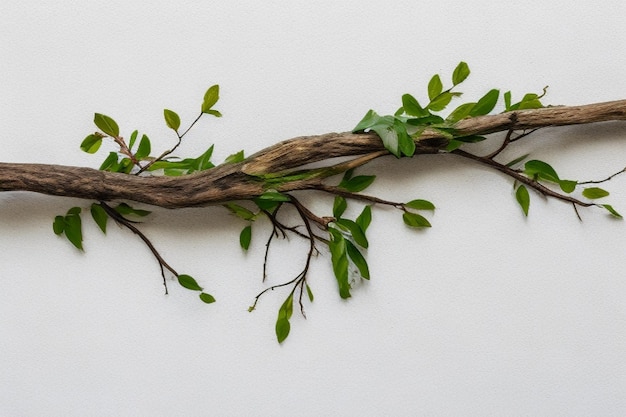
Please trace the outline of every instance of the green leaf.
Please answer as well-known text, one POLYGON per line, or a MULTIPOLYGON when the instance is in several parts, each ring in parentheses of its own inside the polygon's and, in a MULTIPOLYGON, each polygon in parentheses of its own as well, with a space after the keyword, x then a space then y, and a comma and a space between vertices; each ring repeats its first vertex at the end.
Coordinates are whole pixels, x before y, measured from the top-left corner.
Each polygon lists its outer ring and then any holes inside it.
POLYGON ((457 149, 463 145, 463 142, 453 139, 449 141, 447 147, 446 145, 446 150, 447 152, 451 152, 457 149))
POLYGON ((135 215, 140 217, 144 217, 152 213, 150 211, 140 209, 136 209, 132 207, 126 203, 120 203, 119 205, 114 208, 117 212, 123 215, 135 215))
POLYGON ((486 136, 474 135, 469 135, 467 136, 458 136, 454 138, 456 140, 465 143, 477 143, 486 140, 486 136))
POLYGON ((505 111, 510 111, 511 109, 511 93, 512 92, 508 91, 504 93, 505 111))
POLYGON ((253 220, 255 216, 255 215, 252 211, 235 203, 227 203, 223 205, 232 213, 238 217, 242 218, 244 220, 253 220))
POLYGON ((222 116, 221 112, 212 109, 205 112, 207 114, 212 115, 216 117, 222 117, 222 116))
POLYGON ((265 200, 277 202, 286 202, 291 201, 291 200, 289 196, 276 191, 266 191, 256 199, 261 200, 265 200))
POLYGON ((247 225, 249 226, 244 227, 240 234, 240 243, 241 247, 245 250, 248 250, 251 242, 252 230, 252 229, 251 225, 247 225))
POLYGON ((93 203, 90 210, 92 217, 96 223, 102 231, 102 232, 106 234, 106 228, 107 224, 108 216, 105 210, 101 205, 97 203, 93 203))
POLYGON ((371 128, 381 139, 385 148, 391 153, 400 159, 401 155, 399 148, 399 141, 398 134, 393 127, 393 121, 389 122, 380 123, 373 126, 371 128))
POLYGON ((100 147, 102 143, 102 137, 95 134, 91 134, 86 137, 82 142, 80 146, 80 149, 87 153, 93 154, 97 152, 100 147))
POLYGON ((538 95, 534 93, 527 93, 523 98, 521 102, 516 105, 518 110, 529 109, 535 109, 544 107, 540 100, 538 95))
POLYGON ((622 219, 622 215, 615 210, 612 206, 607 204, 602 204, 604 205, 600 205, 608 211, 610 212, 610 214, 617 218, 622 219))
POLYGON ((138 131, 136 130, 134 131, 133 131, 130 137, 128 148, 132 150, 133 147, 138 135, 138 131))
POLYGON ((103 114, 95 113, 94 118, 94 122, 99 129, 104 133, 112 137, 119 137, 119 128, 116 122, 111 118, 103 114))
POLYGON ((404 223, 410 227, 419 228, 431 227, 430 223, 427 219, 420 215, 415 213, 408 212, 404 212, 403 217, 404 223))
POLYGON ((270 212, 283 203, 267 200, 257 199, 253 199, 253 201, 257 206, 259 209, 268 211, 270 212))
POLYGON ((443 87, 439 74, 435 74, 431 79, 428 84, 428 94, 429 98, 431 101, 436 97, 442 93, 443 87))
POLYGON ((209 113, 212 107, 216 104, 219 99, 219 85, 213 85, 206 91, 201 109, 202 113, 209 113))
POLYGON ((177 278, 180 285, 190 290, 197 291, 202 291, 202 287, 199 286, 195 279, 188 275, 184 274, 180 274, 177 278))
POLYGON ((405 113, 411 116, 420 117, 426 117, 430 115, 428 111, 421 107, 419 103, 412 95, 408 94, 404 94, 402 97, 402 105, 405 113))
POLYGON ((376 177, 377 176, 371 175, 362 175, 353 177, 348 180, 342 180, 339 187, 351 192, 358 192, 362 191, 368 187, 372 184, 376 177))
POLYGON ((99 170, 107 171, 116 166, 118 162, 118 154, 115 152, 110 152, 108 156, 105 159, 99 168, 99 170))
POLYGON ((214 303, 216 301, 214 297, 211 295, 207 293, 202 292, 199 294, 199 298, 204 302, 208 304, 214 303))
POLYGON ((67 238, 74 246, 80 250, 83 250, 82 241, 82 230, 81 219, 79 214, 68 214, 64 219, 64 232, 67 238))
POLYGON ((290 330, 290 326, 289 319, 291 318, 293 310, 293 293, 291 293, 284 302, 281 306, 279 310, 276 325, 276 335, 279 343, 281 343, 286 339, 289 334, 290 330))
POLYGON ((339 218, 336 222, 338 225, 342 226, 347 229, 350 233, 355 242, 364 248, 368 248, 368 241, 363 230, 361 228, 357 223, 351 220, 343 218, 339 218))
POLYGON ((356 222, 362 230, 365 233, 371 222, 372 218, 371 209, 371 205, 366 205, 360 215, 357 217, 356 222))
POLYGON ((443 92, 435 98, 428 104, 427 109, 434 111, 441 111, 445 109, 445 108, 450 102, 454 95, 449 92, 443 92))
POLYGON ((347 203, 346 199, 340 196, 336 196, 334 200, 333 209, 333 215, 336 219, 340 218, 347 208, 347 203))
POLYGON ((532 160, 525 163, 525 173, 529 176, 533 178, 538 178, 552 182, 559 183, 560 180, 555 170, 548 164, 542 161, 536 160, 532 160))
POLYGON ((111 166, 110 171, 128 174, 131 172, 134 165, 132 161, 128 158, 123 158, 119 163, 119 164, 111 166))
POLYGON ((67 215, 78 215, 81 213, 82 209, 79 207, 72 207, 67 211, 67 215))
POLYGON ((358 269, 360 274, 362 278, 370 280, 370 275, 368 265, 365 259, 357 247, 350 241, 346 240, 346 245, 347 253, 350 259, 358 269))
POLYGON ((460 62, 455 69, 452 76, 452 82, 454 86, 458 85, 459 84, 465 80, 469 75, 470 74, 470 70, 468 64, 464 62, 460 62))
POLYGON ((347 256, 346 241, 340 231, 331 227, 329 231, 331 238, 328 245, 331 252, 331 259, 333 267, 333 271, 337 281, 339 290, 340 297, 344 299, 351 297, 348 271, 349 265, 349 261, 347 256))
POLYGON ((407 207, 418 210, 434 210, 435 208, 434 204, 429 201, 421 199, 416 199, 404 204, 405 207, 407 207))
POLYGON ((210 160, 214 149, 214 145, 211 145, 203 154, 198 157, 194 159, 186 159, 182 161, 189 164, 190 168, 187 173, 189 173, 197 171, 201 171, 212 168, 215 166, 210 160))
POLYGON ((288 320, 292 317, 293 309, 293 293, 290 293, 281 306, 278 313, 278 317, 280 318, 284 318, 288 320))
POLYGON ((514 166, 525 159, 530 155, 528 154, 526 154, 516 158, 505 165, 510 168, 514 166))
POLYGON ((380 118, 380 117, 375 111, 370 109, 363 118, 352 131, 354 133, 366 130, 377 124, 380 118))
POLYGON ((525 216, 528 216, 529 209, 530 199, 529 193, 527 189, 524 185, 520 185, 517 189, 516 194, 516 199, 519 204, 524 212, 525 216))
POLYGON ((149 138, 144 134, 141 139, 138 148, 137 152, 135 153, 135 157, 138 159, 142 159, 150 155, 151 149, 151 144, 149 138))
POLYGON ((173 111, 168 109, 164 109, 164 116, 167 126, 177 132, 180 127, 181 121, 179 115, 173 111))
POLYGON ((288 336, 290 332, 290 325, 289 320, 281 317, 279 317, 276 322, 275 331, 277 338, 278 343, 282 343, 288 336))
POLYGON ((243 150, 242 150, 238 152, 230 155, 226 158, 224 163, 228 164, 231 163, 237 163, 242 161, 245 159, 243 150))
POLYGON ((582 193, 584 197, 588 198, 589 199, 597 199, 605 197, 609 195, 609 192, 601 188, 597 187, 588 187, 590 188, 585 188, 582 193))
POLYGON ((559 180, 559 185, 563 192, 569 193, 573 192, 578 184, 577 181, 569 180, 559 180))
POLYGON ((314 296, 311 289, 308 284, 305 284, 308 297, 311 303, 312 302, 314 301, 314 296))
POLYGON ((65 221, 64 216, 60 215, 56 216, 53 222, 53 230, 56 235, 61 235, 64 231, 65 225, 65 221))
POLYGON ((450 113, 450 115, 445 119, 450 122, 455 123, 469 116, 472 110, 476 103, 472 102, 462 104, 450 113))
POLYGON ((393 123, 393 127, 396 132, 398 136, 398 148, 401 153, 406 156, 411 157, 415 152, 416 146, 412 138, 408 134, 407 129, 405 123, 397 119, 395 119, 393 123))
POLYGON ((474 117, 488 114, 492 111, 496 104, 498 100, 499 96, 499 90, 495 89, 492 89, 481 98, 472 109, 470 112, 470 116, 474 117))

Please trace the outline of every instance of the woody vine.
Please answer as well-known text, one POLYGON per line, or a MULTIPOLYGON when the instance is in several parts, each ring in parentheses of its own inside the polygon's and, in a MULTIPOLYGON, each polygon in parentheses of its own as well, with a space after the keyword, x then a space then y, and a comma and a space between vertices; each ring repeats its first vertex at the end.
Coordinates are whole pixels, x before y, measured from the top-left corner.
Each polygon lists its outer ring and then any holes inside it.
POLYGON ((286 296, 278 312, 275 329, 278 342, 283 342, 289 334, 294 305, 304 316, 306 301, 314 302, 313 290, 308 284, 310 264, 317 253, 328 250, 340 298, 349 298, 354 280, 370 280, 367 259, 368 231, 374 206, 388 206, 397 209, 407 227, 418 229, 432 227, 424 212, 435 210, 433 202, 414 196, 403 202, 390 201, 363 192, 375 181, 376 176, 365 171, 368 162, 381 157, 416 157, 423 154, 454 155, 491 168, 511 178, 522 215, 529 215, 532 192, 570 204, 578 217, 581 208, 597 208, 620 220, 621 214, 604 200, 610 194, 598 185, 626 171, 621 168, 607 178, 583 181, 562 178, 548 162, 522 155, 510 161, 501 161, 502 152, 544 127, 626 120, 626 100, 578 106, 545 106, 545 91, 525 94, 516 102, 513 93, 492 89, 475 101, 456 104, 446 115, 446 109, 463 94, 457 89, 470 74, 469 66, 462 61, 454 70, 448 88, 437 73, 427 85, 427 104, 423 105, 411 94, 403 94, 399 109, 392 115, 381 115, 370 109, 351 132, 299 137, 284 141, 246 157, 241 150, 216 166, 212 161, 213 145, 196 158, 180 158, 174 154, 187 134, 202 117, 222 117, 216 107, 219 100, 219 85, 214 85, 206 91, 197 117, 183 130, 180 116, 172 110, 164 109, 165 124, 174 132, 175 143, 171 148, 154 154, 149 137, 135 130, 126 139, 113 118, 96 112, 94 122, 98 130, 85 138, 79 146, 90 155, 97 153, 103 141, 113 141, 119 149, 105 157, 99 169, 53 165, 0 163, 0 191, 30 191, 53 195, 75 197, 93 201, 88 207, 73 207, 53 220, 53 232, 65 238, 79 250, 83 250, 82 221, 86 210, 104 234, 110 219, 138 236, 151 252, 159 266, 166 294, 171 277, 208 304, 216 301, 194 278, 175 269, 162 257, 154 243, 141 230, 140 220, 151 213, 130 204, 136 202, 173 209, 178 208, 220 205, 243 221, 238 242, 247 251, 252 238, 258 234, 256 224, 264 218, 269 223, 263 272, 265 280, 268 254, 274 240, 291 236, 308 241, 307 257, 300 273, 280 284, 269 286, 253 298, 249 311, 253 311, 262 297, 269 291, 283 289, 286 296), (333 205, 324 213, 313 213, 299 198, 300 193, 322 192, 334 197, 333 205), (481 155, 472 150, 472 144, 486 140, 497 141, 490 153, 481 155), (362 207, 358 216, 352 220, 344 215, 349 203, 357 203, 362 207), (322 164, 316 168, 304 168, 308 163, 329 161, 344 156, 343 162, 322 164), (494 132, 506 132, 504 139, 488 138, 494 132), (503 102, 504 111, 493 114, 498 102, 503 102), (298 221, 292 224, 294 214, 298 221))

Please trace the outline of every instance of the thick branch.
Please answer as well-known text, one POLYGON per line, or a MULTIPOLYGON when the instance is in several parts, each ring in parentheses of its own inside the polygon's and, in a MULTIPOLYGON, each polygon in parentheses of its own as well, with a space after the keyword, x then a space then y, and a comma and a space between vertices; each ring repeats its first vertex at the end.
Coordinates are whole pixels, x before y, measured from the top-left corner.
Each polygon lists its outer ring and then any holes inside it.
MULTIPOLYGON (((130 200, 168 208, 176 208, 202 206, 255 197, 264 192, 264 181, 254 176, 295 169, 309 163, 324 161, 336 157, 352 157, 375 153, 372 158, 363 158, 363 162, 385 154, 381 140, 373 133, 356 133, 347 132, 300 137, 281 142, 258 152, 239 163, 222 165, 206 171, 181 177, 141 176, 104 172, 89 168, 36 164, 0 163, 0 191, 29 191, 52 195, 75 197, 99 201, 130 200)), ((570 125, 615 120, 626 120, 626 100, 579 106, 564 106, 512 112, 466 119, 459 121, 455 127, 459 135, 486 134, 513 129, 531 129, 540 127, 570 125)), ((426 130, 418 140, 416 154, 437 153, 446 146, 447 140, 435 132, 426 130)), ((285 183, 277 186, 278 190, 286 192, 295 190, 320 188, 321 179, 313 178, 285 183)))

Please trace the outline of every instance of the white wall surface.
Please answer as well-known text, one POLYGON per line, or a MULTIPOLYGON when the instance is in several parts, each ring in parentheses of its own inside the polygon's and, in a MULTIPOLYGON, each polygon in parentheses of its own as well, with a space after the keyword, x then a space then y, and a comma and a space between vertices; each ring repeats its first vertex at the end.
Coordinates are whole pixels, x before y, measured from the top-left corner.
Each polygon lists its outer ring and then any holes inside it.
MULTIPOLYGON (((263 285, 260 280, 267 227, 256 227, 250 254, 242 253, 237 238, 243 223, 219 208, 170 211, 157 209, 143 229, 174 267, 197 278, 219 301, 209 306, 172 282, 170 296, 164 296, 157 265, 137 237, 111 224, 106 237, 85 217, 85 254, 52 233, 52 218, 76 204, 88 207, 89 202, 23 193, 0 194, 0 416, 418 416, 577 416, 586 415, 623 416, 626 412, 626 225, 595 209, 581 210, 582 223, 569 205, 532 195, 530 217, 524 218, 513 196, 511 180, 455 157, 421 157, 411 160, 380 159, 361 172, 379 175, 369 192, 391 200, 428 199, 437 205, 431 230, 415 233, 404 226, 397 211, 377 207, 369 234, 372 281, 356 287, 350 300, 340 300, 326 253, 314 262, 310 283, 317 299, 306 307, 307 320, 294 314, 291 337, 280 346, 274 338, 275 315, 286 294, 276 291, 263 298, 254 314, 245 311, 263 285)), ((134 128, 150 134, 154 146, 165 150, 174 140, 162 120, 162 108, 175 109, 187 123, 196 115, 206 87, 220 83, 222 119, 204 120, 183 144, 179 154, 195 155, 215 143, 215 162, 243 148, 248 154, 297 135, 350 130, 370 107, 387 114, 398 108, 403 92, 423 98, 430 75, 439 72, 446 81, 459 60, 468 62, 473 73, 463 87, 467 100, 475 100, 491 88, 511 89, 516 96, 550 85, 547 103, 572 105, 626 98, 624 2, 526 1, 522 2, 454 1, 201 1, 61 1, 1 2, 0 7, 0 161, 99 166, 103 157, 83 154, 78 145, 93 128, 94 111, 114 116, 127 136, 134 128)), ((553 165, 563 177, 582 180, 602 178, 623 168, 626 160, 625 124, 605 124, 544 130, 506 154, 512 158, 526 152, 553 165)), ((270 283, 280 283, 299 271, 307 248, 294 241, 276 246, 270 255, 270 283)), ((626 214, 626 176, 603 185, 613 193, 606 201, 626 214)), ((330 214, 330 199, 310 199, 318 214, 330 214)))

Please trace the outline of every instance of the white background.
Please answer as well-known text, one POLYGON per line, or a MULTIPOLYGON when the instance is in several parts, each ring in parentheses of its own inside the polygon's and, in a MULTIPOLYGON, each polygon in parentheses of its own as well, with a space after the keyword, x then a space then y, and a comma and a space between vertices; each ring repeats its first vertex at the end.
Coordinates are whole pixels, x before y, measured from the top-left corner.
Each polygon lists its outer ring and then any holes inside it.
MULTIPOLYGON (((238 234, 244 223, 218 208, 171 211, 157 209, 143 228, 173 267, 195 277, 219 302, 208 306, 174 283, 165 297, 158 267, 138 238, 112 224, 104 237, 88 217, 84 217, 85 254, 52 233, 52 218, 76 204, 88 208, 89 202, 23 193, 0 194, 0 416, 202 416, 282 415, 287 416, 531 415, 536 416, 581 415, 622 416, 626 411, 626 246, 625 224, 596 209, 581 210, 582 223, 568 205, 533 195, 527 220, 515 202, 511 180, 453 156, 398 161, 381 159, 360 172, 379 176, 368 192, 393 200, 428 199, 438 205, 426 232, 408 231, 397 211, 376 207, 369 234, 372 281, 355 287, 351 300, 340 300, 326 253, 315 260, 309 281, 317 299, 306 306, 307 320, 294 313, 291 336, 280 346, 274 338, 275 314, 287 293, 276 291, 263 298, 254 314, 245 311, 263 285, 260 280, 267 225, 256 225, 250 254, 239 249, 238 234)), ((437 72, 446 83, 459 60, 468 62, 473 73, 462 88, 469 102, 494 87, 513 90, 514 98, 550 85, 546 103, 572 105, 626 98, 624 1, 593 2, 549 1, 500 2, 344 1, 134 2, 4 1, 0 7, 0 161, 37 162, 98 167, 111 145, 94 157, 81 152, 78 145, 93 130, 94 111, 115 117, 126 136, 135 129, 149 134, 156 149, 166 149, 175 141, 162 120, 163 107, 178 111, 185 125, 196 116, 206 87, 220 83, 222 119, 205 118, 182 145, 179 155, 195 155, 216 143, 215 162, 243 148, 248 154, 293 136, 350 130, 370 108, 392 114, 408 91, 424 101, 428 79, 437 72)), ((527 153, 552 164, 563 177, 581 180, 605 177, 625 167, 626 149, 624 123, 545 129, 503 156, 503 160, 527 153)), ((270 284, 290 279, 300 270, 307 247, 294 239, 289 245, 277 243, 270 255, 270 284)), ((613 193, 606 201, 626 214, 626 178, 620 177, 603 186, 613 193)), ((330 199, 317 196, 308 200, 319 215, 330 215, 330 199)))

